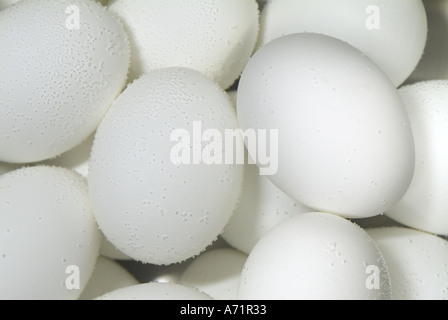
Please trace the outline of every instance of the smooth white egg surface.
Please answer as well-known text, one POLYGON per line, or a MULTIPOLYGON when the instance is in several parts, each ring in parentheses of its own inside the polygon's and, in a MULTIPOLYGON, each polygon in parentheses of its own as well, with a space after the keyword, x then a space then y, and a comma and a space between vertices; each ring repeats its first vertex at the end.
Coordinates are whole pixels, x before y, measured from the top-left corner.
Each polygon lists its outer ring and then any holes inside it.
POLYGON ((135 277, 127 270, 118 263, 113 260, 100 256, 97 260, 94 271, 87 285, 79 299, 82 300, 91 300, 118 289, 119 289, 140 284, 135 277))
POLYGON ((399 90, 404 101, 409 115, 414 136, 416 152, 415 171, 413 180, 408 190, 401 200, 385 214, 389 217, 410 227, 437 234, 448 235, 448 129, 448 80, 432 80, 405 86, 399 90))
POLYGON ((393 300, 448 300, 448 241, 429 233, 402 227, 380 227, 366 230, 378 245, 383 255, 389 270, 392 286, 393 300))
POLYGON ((388 76, 397 87, 409 77, 420 61, 426 44, 428 28, 425 8, 421 0, 312 0, 271 0, 265 6, 261 14, 259 46, 286 35, 305 32, 323 34, 337 38, 349 43, 370 57, 388 76))
POLYGON ((212 298, 205 294, 195 289, 178 284, 170 283, 161 283, 151 282, 149 283, 141 284, 115 290, 100 297, 96 298, 96 300, 212 300, 212 298))
POLYGON ((91 210, 86 183, 82 177, 72 171, 63 168, 39 166, 19 169, 0 176, 0 300, 58 300, 77 299, 81 294, 93 272, 99 251, 100 234, 91 210))
POLYGON ((112 14, 99 4, 90 0, 31 0, 20 2, 0 12, 0 110, 0 161, 22 163, 38 162, 54 157, 73 148, 93 133, 110 105, 125 86, 130 60, 129 43, 122 25, 112 14))
POLYGON ((195 258, 188 266, 183 273, 179 281, 180 284, 195 288, 216 300, 233 300, 237 299, 238 290, 241 273, 247 258, 247 255, 239 251, 228 248, 222 248, 208 251, 195 258))
MULTIPOLYGON (((385 212, 401 198, 409 186, 413 175, 415 154, 413 138, 408 116, 399 93, 386 76, 372 61, 355 48, 340 40, 323 35, 311 34, 293 34, 274 40, 258 50, 246 66, 239 84, 237 102, 238 118, 243 129, 267 130, 278 133, 278 144, 273 147, 272 142, 268 147, 278 151, 278 171, 268 177, 276 185, 295 200, 317 211, 336 213, 348 218, 362 218, 374 216, 385 212)), ((250 155, 262 168, 262 162, 258 160, 259 150, 249 151, 250 155)))
POLYGON ((223 89, 229 88, 239 76, 254 49, 258 33, 258 6, 255 0, 197 0, 193 2, 189 0, 166 0, 162 1, 154 0, 111 0, 108 7, 114 13, 121 18, 130 36, 133 50, 131 69, 131 78, 135 79, 141 75, 155 69, 169 67, 186 67, 200 71, 221 85, 223 89))
POLYGON ((258 241, 270 230, 281 222, 289 218, 312 210, 292 199, 276 186, 265 176, 260 175, 259 168, 255 165, 246 165, 244 173, 243 187, 241 197, 237 207, 221 235, 224 240, 233 247, 247 254, 249 254, 258 241))
POLYGON ((364 300, 391 299, 390 281, 388 271, 381 253, 375 243, 365 231, 351 222, 343 218, 332 214, 312 212, 303 214, 289 219, 277 226, 259 241, 248 257, 241 275, 238 298, 245 300, 354 300, 364 300))
MULTIPOLYGON (((225 164, 223 158, 211 163, 207 161, 214 152, 208 149, 212 144, 206 132, 223 133, 228 129, 238 129, 236 113, 227 94, 208 78, 195 70, 183 68, 168 68, 155 71, 134 81, 113 104, 97 131, 91 155, 88 181, 93 210, 99 225, 107 239, 119 250, 135 260, 156 264, 168 264, 180 262, 198 254, 214 241, 224 228, 234 209, 241 192, 243 175, 243 165, 225 164), (179 154, 187 162, 178 161, 179 154), (184 149, 179 150, 180 142, 184 149), (196 157, 201 151, 202 157, 196 157)), ((236 141, 243 145, 241 136, 236 136, 236 141)), ((223 145, 215 149, 217 156, 223 145)))

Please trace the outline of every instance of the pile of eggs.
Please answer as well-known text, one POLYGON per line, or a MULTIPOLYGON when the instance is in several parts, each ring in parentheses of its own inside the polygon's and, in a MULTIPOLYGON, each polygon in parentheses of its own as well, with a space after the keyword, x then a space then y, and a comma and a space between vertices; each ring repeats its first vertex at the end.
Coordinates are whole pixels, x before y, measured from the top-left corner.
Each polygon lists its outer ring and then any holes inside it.
POLYGON ((416 80, 413 76, 427 54, 429 14, 422 0, 113 0, 0 0, 0 299, 172 299, 176 300, 413 299, 448 299, 448 81, 439 76, 416 80))

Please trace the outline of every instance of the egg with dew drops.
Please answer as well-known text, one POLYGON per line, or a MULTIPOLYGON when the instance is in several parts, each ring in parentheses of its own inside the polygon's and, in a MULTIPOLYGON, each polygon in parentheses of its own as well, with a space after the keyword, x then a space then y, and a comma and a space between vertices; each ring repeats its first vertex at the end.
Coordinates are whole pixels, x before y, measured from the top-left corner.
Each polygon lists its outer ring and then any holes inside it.
POLYGON ((96 1, 88 0, 31 0, 19 2, 0 11, 0 110, 0 162, 27 163, 42 161, 59 155, 75 147, 93 133, 110 105, 125 86, 130 60, 130 49, 127 35, 120 21, 96 1))
POLYGON ((18 169, 0 176, 0 299, 14 300, 18 299, 29 300, 71 300, 78 299, 92 274, 99 254, 100 234, 90 206, 90 201, 85 180, 78 174, 69 169, 45 166, 37 166, 18 169))
POLYGON ((135 79, 151 70, 168 67, 185 67, 200 71, 215 81, 224 89, 228 89, 237 79, 254 49, 258 33, 258 6, 255 0, 187 0, 132 0, 110 0, 108 8, 122 20, 130 36, 133 52, 130 77, 135 79))
MULTIPOLYGON (((238 126, 236 113, 227 94, 206 76, 194 70, 185 68, 164 68, 152 72, 133 82, 114 103, 98 128, 91 153, 88 181, 92 207, 99 226, 108 240, 119 250, 135 260, 159 265, 177 263, 199 254, 218 237, 234 210, 242 188, 243 166, 221 162, 205 163, 207 156, 198 160, 195 156, 202 150, 202 156, 207 155, 207 146, 211 145, 205 132, 224 133, 226 129, 236 130, 238 126), (186 146, 181 153, 177 147, 185 142, 186 146)), ((243 146, 241 135, 235 138, 243 146)), ((216 155, 222 149, 215 150, 216 155)))

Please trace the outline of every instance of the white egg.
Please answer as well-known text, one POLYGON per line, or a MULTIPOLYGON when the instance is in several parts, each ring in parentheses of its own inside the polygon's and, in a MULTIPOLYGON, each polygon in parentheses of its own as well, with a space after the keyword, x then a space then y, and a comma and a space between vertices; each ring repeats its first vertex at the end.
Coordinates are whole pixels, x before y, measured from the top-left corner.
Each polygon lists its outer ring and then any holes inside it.
POLYGON ((208 251, 197 257, 191 262, 182 275, 179 283, 191 287, 195 288, 216 300, 235 300, 237 297, 239 282, 242 270, 248 256, 236 250, 227 248, 208 251))
POLYGON ((421 0, 324 0, 275 0, 267 3, 262 12, 261 16, 260 45, 285 35, 306 32, 323 34, 337 38, 349 43, 370 57, 389 77, 397 87, 409 77, 421 59, 426 43, 428 29, 425 8, 421 0))
POLYGON ((195 289, 178 284, 168 283, 161 283, 151 282, 132 286, 115 290, 102 296, 97 298, 96 300, 213 300, 209 296, 195 289))
POLYGON ((112 291, 123 288, 138 285, 139 283, 132 274, 118 263, 110 259, 99 256, 95 268, 95 269, 90 279, 79 300, 91 300, 101 296, 112 291))
MULTIPOLYGON (((207 155, 225 153, 220 147, 207 149, 215 143, 207 141, 207 131, 224 136, 226 130, 239 128, 236 114, 227 94, 208 78, 197 71, 183 68, 168 68, 158 70, 142 77, 132 83, 114 103, 98 128, 91 155, 88 181, 93 210, 99 225, 105 236, 119 250, 135 260, 155 264, 168 264, 180 262, 200 253, 218 237, 234 210, 242 189, 243 165, 225 164, 223 158, 209 164, 207 155), (188 157, 185 162, 178 162, 178 154, 188 157), (179 152, 179 145, 184 149, 179 152)), ((241 137, 237 135, 235 140, 243 145, 241 137)))
POLYGON ((448 100, 448 80, 433 80, 405 86, 399 90, 404 101, 409 115, 414 136, 416 153, 415 172, 413 180, 408 190, 401 200, 392 208, 386 212, 387 216, 405 225, 428 232, 439 234, 448 235, 448 100))
POLYGON ((347 300, 359 300, 390 299, 391 295, 389 275, 381 253, 374 242, 363 229, 343 218, 332 214, 312 212, 304 214, 291 218, 277 226, 259 241, 249 256, 243 269, 241 277, 238 298, 244 300, 347 300))
POLYGON ((186 67, 194 69, 203 73, 221 85, 223 89, 229 88, 239 76, 254 49, 258 33, 258 7, 255 0, 197 0, 193 3, 189 0, 132 0, 110 0, 109 9, 121 18, 130 36, 133 54, 131 68, 131 78, 137 78, 141 75, 155 69, 169 67, 186 67))
POLYGON ((98 3, 88 0, 30 0, 20 2, 0 12, 0 77, 0 161, 22 163, 38 162, 54 157, 73 148, 93 133, 110 105, 124 87, 130 62, 130 49, 126 34, 120 22, 108 11, 98 3))
POLYGON ((392 286, 393 300, 448 300, 448 241, 434 235, 420 231, 401 227, 387 227, 383 228, 366 229, 367 231, 377 243, 383 255, 389 270, 392 286))
POLYGON ((53 300, 78 299, 93 272, 99 252, 100 234, 91 210, 86 183, 82 177, 72 171, 63 168, 39 166, 19 169, 0 176, 0 299, 24 299, 53 300))
POLYGON ((231 246, 247 254, 249 254, 258 241, 270 230, 281 222, 289 218, 312 210, 304 206, 292 199, 277 187, 265 176, 260 175, 257 165, 246 165, 244 174, 242 194, 236 209, 221 235, 231 246))
MULTIPOLYGON (((278 187, 297 201, 317 211, 336 213, 348 218, 362 218, 374 216, 385 212, 403 196, 411 181, 414 168, 414 146, 412 132, 404 105, 396 88, 374 63, 355 48, 338 39, 316 34, 294 34, 274 40, 260 49, 251 59, 244 70, 239 84, 237 103, 238 118, 243 129, 265 130, 278 133, 278 144, 275 140, 265 147, 277 151, 278 171, 268 176, 278 187)), ((263 149, 249 151, 252 158, 263 168, 263 149)), ((275 160, 275 154, 270 157, 275 160)))

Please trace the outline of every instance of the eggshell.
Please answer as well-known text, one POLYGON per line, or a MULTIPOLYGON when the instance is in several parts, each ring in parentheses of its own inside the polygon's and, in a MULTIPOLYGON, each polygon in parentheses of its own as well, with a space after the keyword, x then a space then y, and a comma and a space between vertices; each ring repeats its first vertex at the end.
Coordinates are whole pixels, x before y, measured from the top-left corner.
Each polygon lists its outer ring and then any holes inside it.
POLYGON ((304 206, 292 199, 277 187, 265 176, 261 176, 257 166, 248 164, 245 168, 241 198, 234 213, 227 224, 221 236, 233 247, 247 254, 249 254, 258 241, 270 230, 281 222, 289 218, 299 214, 312 211, 310 208, 304 206))
POLYGON ((260 20, 261 27, 259 41, 261 45, 285 35, 303 32, 325 34, 342 40, 354 46, 371 58, 389 77, 397 87, 409 77, 420 61, 426 45, 428 26, 425 8, 421 0, 337 0, 276 0, 267 2, 262 12, 260 20))
POLYGON ((378 245, 383 255, 389 270, 392 285, 393 299, 398 300, 448 300, 448 241, 434 235, 413 229, 400 227, 387 227, 383 228, 366 229, 368 233, 375 241, 378 245))
POLYGON ((152 283, 141 284, 116 290, 97 298, 96 300, 213 300, 209 296, 194 289, 182 285, 170 283, 160 283, 150 282, 152 283))
POLYGON ((118 289, 140 284, 139 283, 132 274, 118 263, 110 259, 99 256, 95 268, 95 269, 89 281, 80 298, 80 300, 91 300, 110 292, 118 289))
POLYGON ((32 0, 22 1, 0 12, 0 72, 1 76, 0 81, 0 161, 22 163, 38 162, 54 157, 75 147, 93 133, 110 105, 125 86, 130 60, 130 49, 126 34, 121 24, 112 14, 99 4, 90 0, 32 0), (74 22, 79 18, 79 26, 74 22))
POLYGON ((388 272, 381 253, 374 242, 363 229, 343 218, 332 214, 312 212, 304 214, 291 218, 272 229, 267 235, 260 240, 250 254, 243 269, 241 277, 238 298, 245 300, 359 300, 390 299, 391 295, 390 280, 388 272), (370 275, 367 271, 369 266, 376 266, 378 270, 377 287, 368 287, 370 275))
MULTIPOLYGON (((388 210, 404 195, 412 179, 415 155, 413 138, 408 116, 402 100, 396 89, 389 80, 372 61, 356 49, 343 41, 323 35, 311 34, 295 34, 276 39, 263 47, 251 58, 243 73, 239 84, 237 102, 238 118, 243 129, 278 131, 278 171, 268 176, 274 184, 297 201, 317 211, 336 213, 348 218, 365 218, 380 214, 388 210)), ((261 149, 248 153, 262 167, 262 163, 257 158, 261 149)))
MULTIPOLYGON (((179 68, 168 68, 155 71, 134 81, 113 104, 97 131, 91 155, 88 181, 93 210, 99 225, 107 239, 122 252, 135 260, 155 264, 168 264, 180 262, 200 253, 218 237, 233 212, 241 192, 244 166, 235 164, 217 164, 209 165, 205 163, 175 164, 172 158, 173 149, 179 142, 171 142, 171 134, 181 128, 194 140, 195 135, 194 122, 200 122, 203 130, 214 129, 223 134, 226 129, 237 130, 238 124, 235 111, 230 102, 228 95, 204 75, 191 69, 179 68)), ((195 150, 199 149, 193 140, 195 150)))
POLYGON ((0 299, 17 300, 62 300, 77 299, 81 294, 93 272, 99 251, 100 233, 91 211, 86 182, 82 177, 67 169, 52 167, 39 166, 14 170, 0 177, 0 299), (78 267, 79 274, 72 271, 71 266, 78 267), (68 286, 67 281, 72 285, 68 286))
POLYGON ((399 88, 400 93, 405 103, 410 118, 414 136, 416 152, 415 171, 413 180, 408 190, 401 200, 387 212, 387 216, 407 226, 432 233, 448 235, 448 100, 448 80, 433 80, 431 81, 421 82, 399 88))
POLYGON ((245 254, 233 249, 224 248, 222 249, 217 249, 206 252, 197 257, 191 262, 182 275, 179 283, 196 289, 207 294, 215 300, 235 300, 237 297, 239 282, 242 270, 247 258, 245 254))
POLYGON ((133 58, 131 68, 131 78, 134 79, 154 69, 169 67, 186 67, 194 69, 203 73, 221 85, 222 89, 228 89, 239 76, 254 49, 258 33, 258 7, 255 0, 205 0, 195 1, 194 5, 188 0, 132 0, 110 0, 108 8, 122 19, 131 38, 133 50, 133 58))

